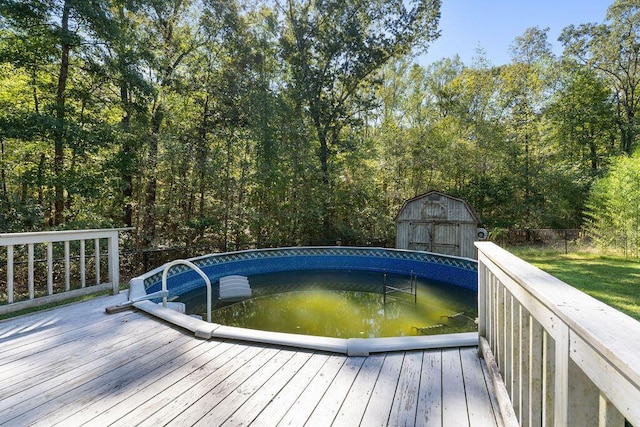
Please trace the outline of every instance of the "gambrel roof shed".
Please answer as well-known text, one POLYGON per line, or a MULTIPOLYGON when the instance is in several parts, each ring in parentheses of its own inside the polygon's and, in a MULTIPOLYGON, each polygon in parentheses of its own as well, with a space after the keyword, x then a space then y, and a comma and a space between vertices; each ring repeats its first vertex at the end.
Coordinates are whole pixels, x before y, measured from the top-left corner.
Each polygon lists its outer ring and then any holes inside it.
POLYGON ((474 243, 478 238, 478 227, 481 222, 479 217, 475 211, 466 201, 438 191, 431 191, 407 200, 406 200, 396 216, 396 248, 427 251, 471 258, 475 258, 476 254, 474 243))

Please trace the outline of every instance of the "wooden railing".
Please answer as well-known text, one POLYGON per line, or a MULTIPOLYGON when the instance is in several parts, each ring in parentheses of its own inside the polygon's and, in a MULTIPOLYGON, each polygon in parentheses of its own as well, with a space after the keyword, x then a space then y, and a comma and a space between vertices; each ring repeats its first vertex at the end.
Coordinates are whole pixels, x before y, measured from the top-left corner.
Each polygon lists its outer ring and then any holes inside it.
POLYGON ((119 232, 129 229, 104 229, 0 234, 1 265, 6 269, 6 281, 0 288, 0 315, 77 296, 108 290, 114 294, 119 292, 119 232), (101 259, 106 255, 107 279, 103 280, 101 259), (87 280, 87 275, 91 276, 92 282, 87 280), (46 285, 43 277, 46 271, 46 285), (93 268, 88 272, 88 265, 93 268), (42 268, 35 267, 42 264, 42 268))
POLYGON ((640 322, 602 303, 527 263, 490 242, 477 242, 479 265, 479 327, 480 345, 490 358, 494 358, 519 424, 525 426, 625 426, 625 420, 635 426, 640 426, 640 322))

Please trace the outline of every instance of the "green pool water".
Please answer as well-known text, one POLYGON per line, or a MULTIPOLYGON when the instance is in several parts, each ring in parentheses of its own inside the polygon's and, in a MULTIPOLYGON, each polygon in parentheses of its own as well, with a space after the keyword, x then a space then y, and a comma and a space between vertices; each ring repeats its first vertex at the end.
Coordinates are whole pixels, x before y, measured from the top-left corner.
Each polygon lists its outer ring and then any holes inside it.
MULTIPOLYGON (((364 338, 423 335, 477 331, 474 321, 477 315, 477 296, 475 292, 443 283, 420 280, 413 280, 416 295, 409 293, 394 293, 383 295, 384 285, 411 290, 412 280, 408 277, 366 272, 323 272, 275 273, 249 277, 254 297, 245 301, 229 304, 214 301, 212 321, 224 325, 263 330, 342 338, 364 338)), ((204 304, 195 305, 192 309, 187 303, 189 312, 202 314, 204 304)))

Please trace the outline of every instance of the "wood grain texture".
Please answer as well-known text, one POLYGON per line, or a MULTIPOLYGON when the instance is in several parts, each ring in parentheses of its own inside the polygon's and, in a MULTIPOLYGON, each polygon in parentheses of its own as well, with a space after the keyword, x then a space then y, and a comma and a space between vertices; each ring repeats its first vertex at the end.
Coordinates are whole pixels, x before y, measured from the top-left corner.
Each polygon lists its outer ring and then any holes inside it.
POLYGON ((103 307, 121 302, 125 297, 119 294, 2 322, 0 328, 0 425, 76 426, 191 425, 251 425, 256 426, 345 425, 463 425, 469 421, 469 414, 489 413, 496 408, 490 387, 481 387, 488 374, 473 349, 422 350, 374 354, 367 357, 357 357, 223 340, 198 340, 190 334, 136 311, 106 314, 103 307))

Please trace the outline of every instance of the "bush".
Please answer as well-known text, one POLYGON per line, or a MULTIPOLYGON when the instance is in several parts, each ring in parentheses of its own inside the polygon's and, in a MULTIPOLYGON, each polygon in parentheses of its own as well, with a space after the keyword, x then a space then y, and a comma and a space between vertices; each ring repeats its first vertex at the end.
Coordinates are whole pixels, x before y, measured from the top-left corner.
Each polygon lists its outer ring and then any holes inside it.
POLYGON ((623 156, 619 157, 612 163, 609 173, 603 178, 596 182, 592 189, 587 207, 588 219, 586 225, 586 229, 598 246, 604 249, 613 249, 623 252, 625 256, 640 257, 640 156, 637 152, 633 157, 623 156))

